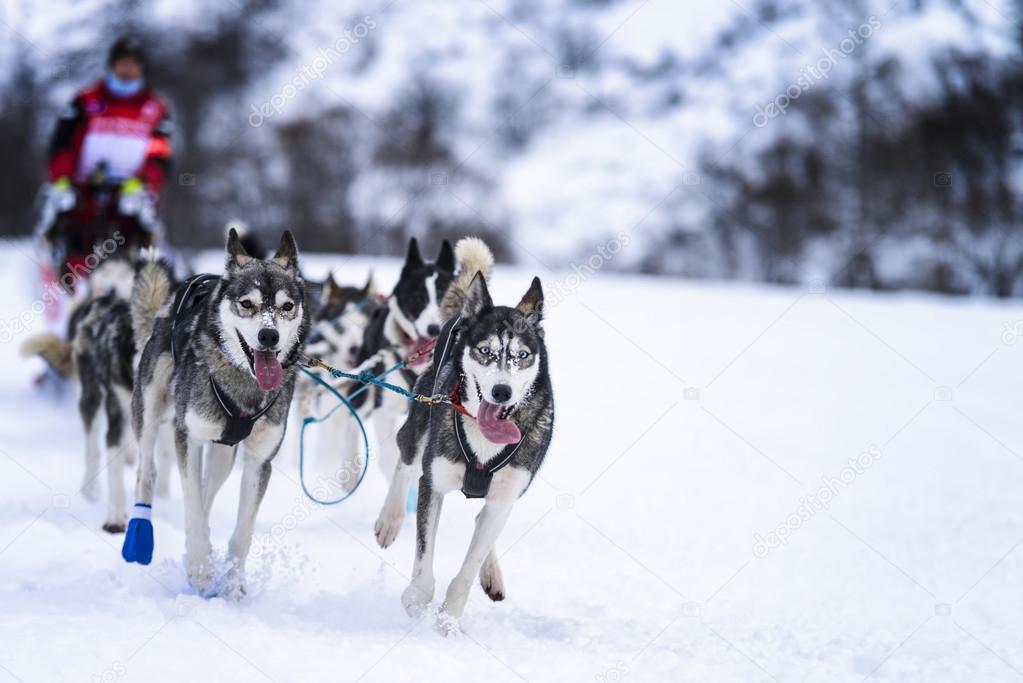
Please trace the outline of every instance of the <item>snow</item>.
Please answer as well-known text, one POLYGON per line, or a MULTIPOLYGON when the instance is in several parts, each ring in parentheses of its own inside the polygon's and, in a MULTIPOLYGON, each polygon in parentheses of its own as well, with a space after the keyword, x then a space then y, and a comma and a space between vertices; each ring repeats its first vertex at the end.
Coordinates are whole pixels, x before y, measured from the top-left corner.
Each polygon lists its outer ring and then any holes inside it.
MULTIPOLYGON (((188 587, 182 567, 183 539, 180 489, 155 506, 156 554, 149 569, 121 562, 120 538, 100 532, 105 506, 85 503, 76 492, 84 463, 73 397, 55 400, 29 388, 38 365, 16 357, 22 336, 4 339, 0 424, 0 679, 27 681, 304 680, 691 681, 998 681, 1015 679, 1023 668, 1021 569, 1023 433, 1020 423, 1023 305, 962 299, 769 288, 549 271, 530 265, 496 268, 492 286, 497 301, 514 303, 539 272, 552 302, 546 323, 557 402, 557 428, 546 466, 515 510, 498 546, 509 593, 505 602, 493 604, 475 586, 458 636, 444 637, 435 630, 433 615, 411 621, 398 602, 412 563, 414 528, 408 519, 395 546, 383 552, 373 543, 372 526, 386 484, 375 469, 353 499, 333 509, 305 502, 298 489, 294 432, 288 435, 257 522, 248 596, 240 601, 200 598, 188 587), (786 543, 763 551, 754 541, 785 525, 804 498, 831 486, 829 506, 793 523, 786 543), (868 463, 848 479, 850 457, 868 463)), ((437 556, 438 596, 463 559, 478 504, 450 496, 444 507, 437 556)), ((7 292, 0 317, 6 324, 30 306, 35 268, 23 243, 0 248, 0 280, 7 292)), ((370 267, 381 284, 396 276, 396 261, 321 255, 304 259, 311 276, 335 267, 343 280, 360 283, 370 267)), ((223 554, 233 524, 239 473, 233 473, 211 515, 215 549, 223 554)), ((216 267, 221 256, 207 253, 201 267, 216 267)))

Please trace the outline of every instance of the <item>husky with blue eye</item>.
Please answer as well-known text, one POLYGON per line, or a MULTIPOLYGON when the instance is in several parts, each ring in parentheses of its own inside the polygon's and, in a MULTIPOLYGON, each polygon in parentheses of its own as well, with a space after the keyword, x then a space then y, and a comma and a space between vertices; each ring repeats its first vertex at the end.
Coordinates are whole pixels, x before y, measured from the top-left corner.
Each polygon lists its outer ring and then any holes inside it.
POLYGON ((374 529, 380 546, 388 547, 399 533, 404 514, 404 495, 414 473, 421 467, 418 495, 415 557, 410 586, 403 592, 402 601, 409 615, 417 615, 433 600, 434 591, 433 554, 442 499, 446 494, 460 490, 466 497, 484 499, 472 540, 461 569, 448 588, 442 608, 441 626, 455 629, 477 574, 484 591, 494 601, 504 600, 506 591, 494 546, 516 501, 528 488, 544 460, 552 434, 555 411, 542 325, 543 293, 537 277, 516 306, 494 306, 485 281, 493 259, 487 246, 476 238, 462 239, 455 249, 461 272, 444 298, 441 310, 449 319, 439 337, 431 366, 420 376, 414 390, 425 395, 448 394, 455 408, 413 403, 408 418, 396 436, 401 456, 374 529))
MULTIPOLYGON (((155 472, 153 455, 159 424, 171 421, 184 496, 187 572, 190 583, 202 594, 244 593, 244 567, 251 543, 256 515, 271 476, 271 463, 282 441, 295 383, 295 368, 309 329, 304 282, 299 270, 297 246, 290 232, 285 232, 275 255, 264 261, 248 255, 236 231, 229 231, 225 275, 196 275, 177 287, 155 315, 150 336, 139 361, 132 399, 132 417, 140 454, 135 506, 122 553, 127 562, 150 563, 153 549, 151 510, 155 472), (214 498, 233 467, 238 445, 244 443, 244 462, 237 524, 228 546, 229 572, 223 585, 215 585, 211 557, 209 514, 214 498)), ((139 276, 158 276, 143 269, 139 276)))

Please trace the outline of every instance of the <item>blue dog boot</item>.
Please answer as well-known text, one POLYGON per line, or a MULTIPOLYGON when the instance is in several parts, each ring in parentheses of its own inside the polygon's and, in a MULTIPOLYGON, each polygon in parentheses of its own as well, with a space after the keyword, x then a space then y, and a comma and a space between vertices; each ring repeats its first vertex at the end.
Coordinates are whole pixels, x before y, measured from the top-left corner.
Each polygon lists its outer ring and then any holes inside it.
POLYGON ((416 511, 418 498, 418 488, 416 482, 410 485, 407 496, 406 505, 406 513, 411 513, 416 511))
POLYGON ((143 565, 147 565, 151 562, 154 548, 154 536, 151 520, 152 506, 147 504, 135 503, 132 517, 129 521, 122 549, 122 556, 126 562, 136 562, 143 565))

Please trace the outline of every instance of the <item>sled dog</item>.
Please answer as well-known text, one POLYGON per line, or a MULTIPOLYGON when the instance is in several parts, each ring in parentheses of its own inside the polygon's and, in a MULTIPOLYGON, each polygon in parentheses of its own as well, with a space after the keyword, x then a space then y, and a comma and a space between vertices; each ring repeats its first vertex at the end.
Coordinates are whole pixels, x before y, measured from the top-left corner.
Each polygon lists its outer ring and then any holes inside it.
MULTIPOLYGON (((132 299, 139 310, 159 308, 170 285, 153 288, 148 280, 135 281, 135 268, 143 268, 141 261, 134 267, 125 259, 110 259, 100 264, 88 280, 89 295, 71 313, 66 338, 44 333, 27 340, 22 348, 23 355, 40 355, 56 373, 67 379, 77 378, 80 388, 78 408, 85 434, 85 471, 81 489, 82 496, 89 502, 98 501, 103 453, 101 442, 102 417, 105 418, 106 473, 108 498, 106 518, 101 528, 110 533, 123 533, 127 522, 124 467, 135 463, 136 445, 129 423, 137 340, 147 338, 149 331, 146 327, 134 328, 131 312, 132 299)), ((164 261, 154 261, 149 267, 161 271, 161 283, 171 283, 170 268, 164 261)), ((159 494, 166 495, 170 481, 165 473, 159 480, 159 494)), ((141 257, 155 259, 155 251, 141 257)), ((168 454, 165 447, 160 455, 168 454)))
MULTIPOLYGON (((356 358, 357 366, 376 375, 392 368, 409 354, 438 336, 443 321, 440 304, 454 276, 455 258, 450 242, 444 240, 435 263, 423 261, 416 238, 411 238, 399 278, 391 294, 368 321, 362 345, 356 358)), ((364 422, 372 418, 379 447, 379 466, 387 479, 393 474, 398 458, 394 435, 407 409, 408 400, 397 394, 375 386, 356 394, 352 402, 364 422)), ((338 420, 346 420, 343 435, 340 440, 344 472, 359 472, 361 468, 362 444, 353 420, 340 410, 338 420)), ((427 352, 417 361, 389 375, 386 381, 411 389, 429 358, 427 352)), ((358 480, 357 476, 347 477, 343 485, 348 491, 358 480)))
POLYGON ((386 498, 374 527, 378 544, 387 548, 398 535, 404 514, 404 496, 414 472, 421 468, 416 516, 416 546, 411 582, 401 599, 410 616, 421 612, 434 596, 433 558, 438 521, 444 496, 455 490, 484 501, 464 563, 446 591, 440 625, 454 629, 464 610, 472 582, 477 574, 486 594, 496 602, 507 594, 494 545, 517 499, 527 490, 545 457, 552 434, 554 418, 553 398, 542 324, 543 292, 537 277, 515 307, 494 306, 486 283, 493 257, 484 243, 474 237, 461 240, 455 250, 461 272, 442 301, 441 313, 449 319, 439 337, 432 364, 414 385, 418 394, 449 394, 454 406, 413 404, 396 440, 401 453, 386 498))
POLYGON ((244 564, 250 548, 256 515, 271 476, 271 463, 282 441, 295 383, 295 367, 310 327, 303 280, 299 272, 297 247, 290 232, 285 232, 276 253, 266 261, 249 256, 234 229, 229 232, 224 275, 196 275, 179 285, 152 321, 152 333, 140 357, 132 399, 132 419, 140 451, 135 507, 122 553, 126 561, 147 564, 152 558, 152 526, 150 521, 154 476, 153 451, 159 424, 171 420, 184 497, 187 573, 190 583, 202 594, 244 594, 244 564), (229 567, 226 577, 215 577, 211 561, 209 514, 214 499, 231 470, 240 444, 244 459, 237 523, 228 546, 229 567))

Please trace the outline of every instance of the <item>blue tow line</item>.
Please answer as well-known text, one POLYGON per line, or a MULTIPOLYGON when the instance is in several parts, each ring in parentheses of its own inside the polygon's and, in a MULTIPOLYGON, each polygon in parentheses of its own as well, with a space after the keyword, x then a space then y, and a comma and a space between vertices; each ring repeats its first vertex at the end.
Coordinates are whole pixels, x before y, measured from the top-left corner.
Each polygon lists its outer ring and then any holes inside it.
POLYGON ((365 371, 358 373, 348 373, 329 366, 317 359, 303 358, 303 365, 323 368, 336 378, 354 380, 364 385, 346 397, 318 375, 307 368, 300 365, 299 369, 321 386, 331 392, 341 402, 320 418, 304 417, 300 433, 300 449, 299 453, 300 485, 307 498, 320 505, 335 505, 344 501, 354 494, 364 479, 369 468, 369 451, 368 438, 365 426, 350 400, 365 391, 372 385, 380 387, 402 395, 410 400, 432 403, 444 402, 444 397, 427 397, 394 384, 383 381, 387 376, 403 368, 412 360, 425 351, 418 350, 377 376, 365 371), (321 423, 328 419, 342 406, 346 407, 358 425, 362 435, 364 451, 364 463, 359 478, 351 490, 339 498, 332 500, 322 500, 313 495, 306 486, 304 474, 304 440, 306 428, 311 424, 321 423))
POLYGON ((363 423, 349 399, 344 396, 315 373, 305 368, 298 368, 313 380, 336 396, 340 402, 326 414, 318 418, 310 416, 303 418, 300 434, 299 467, 300 471, 300 485, 306 497, 312 501, 321 505, 335 505, 345 500, 355 493, 365 477, 369 464, 369 452, 368 437, 363 423), (354 487, 341 497, 334 500, 321 500, 311 493, 306 485, 304 474, 304 457, 305 452, 304 443, 306 428, 311 424, 321 423, 328 419, 342 406, 346 407, 358 425, 362 435, 364 450, 364 463, 359 477, 354 487))

